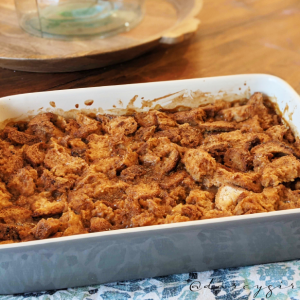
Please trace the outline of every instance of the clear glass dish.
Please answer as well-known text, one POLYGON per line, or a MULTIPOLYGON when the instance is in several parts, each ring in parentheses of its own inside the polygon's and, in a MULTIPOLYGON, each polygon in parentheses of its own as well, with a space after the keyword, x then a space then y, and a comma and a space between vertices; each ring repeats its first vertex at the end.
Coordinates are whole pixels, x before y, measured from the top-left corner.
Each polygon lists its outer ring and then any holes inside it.
POLYGON ((69 39, 76 38, 86 38, 94 36, 106 37, 118 33, 129 30, 140 22, 143 16, 142 8, 144 0, 15 0, 16 8, 20 25, 23 29, 29 33, 40 37, 51 38, 69 39))

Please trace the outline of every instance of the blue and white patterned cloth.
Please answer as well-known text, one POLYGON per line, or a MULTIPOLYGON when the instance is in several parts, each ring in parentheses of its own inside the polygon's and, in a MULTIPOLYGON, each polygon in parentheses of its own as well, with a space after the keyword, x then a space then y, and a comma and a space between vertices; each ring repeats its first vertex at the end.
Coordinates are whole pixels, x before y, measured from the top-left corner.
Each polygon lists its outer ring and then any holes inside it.
POLYGON ((135 300, 179 299, 186 300, 194 300, 198 299, 211 300, 246 300, 250 299, 295 300, 300 300, 300 260, 294 261, 237 268, 221 269, 212 271, 175 275, 107 284, 99 285, 55 291, 23 294, 24 295, 14 295, 0 296, 0 300, 57 300, 61 299, 84 300, 126 300, 130 299, 135 300))

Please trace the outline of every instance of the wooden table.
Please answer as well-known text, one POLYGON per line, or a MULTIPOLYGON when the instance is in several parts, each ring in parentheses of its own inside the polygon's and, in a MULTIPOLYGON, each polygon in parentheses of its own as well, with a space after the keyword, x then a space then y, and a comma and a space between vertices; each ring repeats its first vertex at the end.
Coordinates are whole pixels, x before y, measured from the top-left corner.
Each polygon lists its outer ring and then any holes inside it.
POLYGON ((71 73, 43 74, 22 72, 0 69, 0 97, 21 93, 98 86, 169 80, 246 73, 269 73, 280 77, 289 82, 300 94, 300 0, 206 0, 202 11, 199 16, 202 21, 198 32, 190 41, 174 46, 157 48, 147 54, 128 62, 101 69, 71 73))

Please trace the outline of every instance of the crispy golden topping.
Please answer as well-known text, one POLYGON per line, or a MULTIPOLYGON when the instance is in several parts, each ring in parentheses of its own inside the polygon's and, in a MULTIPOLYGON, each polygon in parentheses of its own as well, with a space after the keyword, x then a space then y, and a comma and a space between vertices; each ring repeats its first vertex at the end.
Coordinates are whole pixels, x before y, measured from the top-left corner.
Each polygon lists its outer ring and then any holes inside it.
POLYGON ((283 125, 280 118, 264 100, 262 94, 256 92, 249 100, 231 103, 220 100, 206 106, 175 112, 150 111, 127 116, 98 115, 94 118, 81 114, 69 120, 51 113, 37 115, 29 122, 11 123, 0 132, 0 244, 12 243, 142 226, 173 223, 296 208, 300 208, 300 140, 294 137, 290 129, 283 125))

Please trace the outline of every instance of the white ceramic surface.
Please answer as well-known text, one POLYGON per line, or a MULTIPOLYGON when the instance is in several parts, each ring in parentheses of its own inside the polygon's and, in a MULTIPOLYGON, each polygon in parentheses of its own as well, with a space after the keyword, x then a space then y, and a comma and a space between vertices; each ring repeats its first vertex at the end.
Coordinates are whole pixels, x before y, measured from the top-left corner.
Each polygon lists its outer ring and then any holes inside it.
MULTIPOLYGON (((120 230, 14 244, 0 245, 0 294, 7 294, 63 288, 78 286, 187 272, 288 260, 300 258, 300 209, 224 218, 120 230)), ((125 107, 136 94, 135 106, 140 107, 143 100, 150 100, 172 94, 168 97, 155 101, 163 106, 170 104, 172 97, 195 105, 194 97, 200 97, 202 101, 209 101, 214 98, 224 98, 234 100, 257 91, 262 92, 276 101, 286 120, 293 128, 300 128, 300 115, 299 96, 286 82, 274 76, 259 74, 253 74, 152 83, 79 89, 19 95, 0 99, 0 123, 9 118, 22 118, 43 111, 53 111, 60 112, 75 109, 75 104, 79 104, 79 109, 87 107, 95 112, 99 106, 104 110, 125 107), (91 99, 95 102, 90 106, 86 106, 84 102, 91 99), (55 102, 56 109, 50 105, 51 100, 55 102)))

